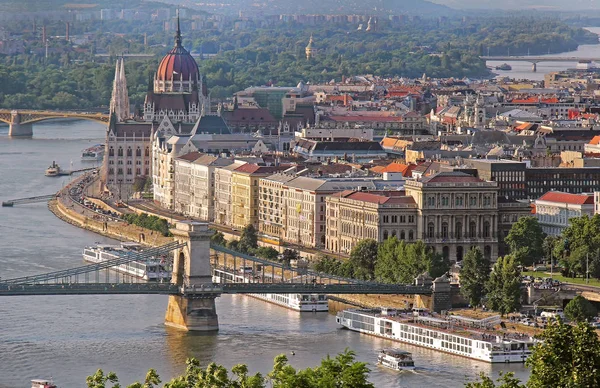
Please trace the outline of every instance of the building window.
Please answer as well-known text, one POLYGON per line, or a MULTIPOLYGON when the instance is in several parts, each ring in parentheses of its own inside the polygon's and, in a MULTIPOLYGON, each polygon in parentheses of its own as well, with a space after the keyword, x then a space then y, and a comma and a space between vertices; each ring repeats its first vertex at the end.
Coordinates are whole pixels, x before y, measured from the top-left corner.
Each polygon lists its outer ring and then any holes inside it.
POLYGON ((471 221, 469 227, 469 237, 471 238, 475 238, 477 234, 477 230, 476 223, 475 221, 471 221))
POLYGON ((392 215, 394 216, 391 216, 392 222, 393 224, 397 224, 398 220, 398 217, 396 215, 392 215))
POLYGON ((448 223, 444 222, 443 224, 442 222, 442 238, 448 238, 448 223))
POLYGON ((383 236, 383 238, 384 240, 388 239, 388 231, 386 231, 388 230, 384 231, 383 236))
POLYGON ((400 217, 400 223, 405 223, 406 221, 406 216, 402 215, 400 217))
POLYGON ((409 223, 414 223, 415 221, 415 216, 413 215, 409 215, 408 218, 409 223))
POLYGON ((463 197, 461 196, 457 196, 455 202, 457 207, 458 206, 463 206, 463 197))
POLYGON ((434 232, 435 230, 433 221, 428 224, 428 236, 429 238, 433 238, 434 236, 434 232))
POLYGON ((458 239, 462 239, 462 224, 461 222, 457 222, 455 225, 455 230, 456 238, 458 239))
POLYGON ((141 157, 141 148, 139 147, 137 147, 136 151, 136 155, 137 157, 141 157))
POLYGON ((114 148, 112 147, 110 147, 109 152, 109 156, 114 156, 114 148))
POLYGON ((427 201, 427 205, 430 207, 434 207, 435 205, 435 197, 431 196, 429 197, 428 197, 427 201))
POLYGON ((470 206, 476 206, 477 204, 477 197, 475 196, 471 196, 470 199, 470 206))
POLYGON ((408 234, 408 238, 410 242, 411 241, 414 239, 414 234, 412 230, 410 230, 408 234))
POLYGON ((387 216, 383 216, 383 223, 389 223, 389 216, 385 215, 387 216))
POLYGON ((123 151, 122 147, 119 147, 118 152, 118 156, 122 156, 121 157, 123 156, 123 151))
POLYGON ((127 156, 130 157, 132 156, 132 150, 129 146, 127 150, 127 156))
POLYGON ((449 197, 447 196, 442 196, 441 201, 442 206, 445 207, 449 206, 449 197))
POLYGON ((490 223, 487 221, 485 221, 483 227, 483 237, 485 238, 489 238, 490 236, 490 223))
POLYGON ((405 240, 405 231, 401 231, 400 235, 400 239, 403 240, 405 240))
POLYGON ((149 147, 146 147, 145 150, 145 156, 147 157, 151 156, 150 155, 149 147))

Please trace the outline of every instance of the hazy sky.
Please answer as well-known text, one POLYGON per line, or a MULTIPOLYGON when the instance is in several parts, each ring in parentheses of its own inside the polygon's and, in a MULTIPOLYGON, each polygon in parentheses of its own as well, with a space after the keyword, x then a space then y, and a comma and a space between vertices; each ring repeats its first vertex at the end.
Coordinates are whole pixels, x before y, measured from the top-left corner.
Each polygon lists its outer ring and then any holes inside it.
POLYGON ((443 4, 455 8, 500 9, 521 9, 525 8, 530 9, 534 8, 541 9, 563 9, 567 10, 588 9, 600 9, 600 0, 500 0, 428 0, 436 3, 443 4))

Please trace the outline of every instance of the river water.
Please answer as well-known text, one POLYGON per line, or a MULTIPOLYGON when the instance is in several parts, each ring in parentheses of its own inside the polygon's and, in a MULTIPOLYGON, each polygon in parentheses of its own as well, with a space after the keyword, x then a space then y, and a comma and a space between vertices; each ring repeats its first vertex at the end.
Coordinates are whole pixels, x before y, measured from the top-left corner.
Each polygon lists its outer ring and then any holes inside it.
MULTIPOLYGON (((211 360, 229 367, 239 363, 247 363, 251 371, 267 373, 271 370, 273 358, 278 354, 287 353, 293 366, 299 368, 314 366, 328 354, 334 355, 348 347, 356 352, 359 360, 374 363, 378 348, 396 346, 412 351, 418 368, 414 373, 395 373, 372 365, 371 380, 379 387, 461 387, 482 372, 495 374, 502 370, 514 371, 518 376, 526 377, 527 372, 523 365, 496 366, 363 335, 339 328, 332 314, 301 314, 244 296, 222 296, 216 300, 221 330, 217 334, 199 335, 185 333, 168 328, 162 325, 168 297, 151 295, 130 296, 58 296, 4 297, 0 302, 0 388, 27 388, 31 378, 53 378, 60 388, 85 387, 85 377, 100 369, 117 373, 122 383, 128 384, 143 378, 148 368, 156 368, 164 381, 184 371, 186 357, 195 356, 205 365, 211 360)), ((79 161, 81 150, 102 141, 104 130, 103 125, 82 121, 55 121, 35 124, 33 139, 9 139, 7 127, 0 127, 0 200, 54 193, 69 181, 70 177, 48 178, 43 175, 45 168, 54 160, 64 168, 86 166, 79 161)), ((81 251, 84 246, 111 240, 72 226, 56 218, 43 203, 0 208, 0 276, 4 278, 40 273, 76 266, 82 264, 81 251)))
MULTIPOLYGON (((544 80, 544 75, 551 72, 556 72, 577 67, 577 61, 569 62, 541 62, 537 64, 537 72, 532 72, 532 64, 528 62, 512 61, 506 61, 513 69, 509 71, 493 70, 493 72, 499 75, 509 77, 515 79, 544 80)), ((580 45, 577 50, 569 52, 554 54, 542 55, 540 56, 561 57, 586 58, 600 58, 600 44, 592 45, 580 45)), ((500 61, 488 61, 487 65, 493 68, 505 62, 500 61)), ((600 27, 587 27, 586 29, 596 34, 600 34, 600 27)))

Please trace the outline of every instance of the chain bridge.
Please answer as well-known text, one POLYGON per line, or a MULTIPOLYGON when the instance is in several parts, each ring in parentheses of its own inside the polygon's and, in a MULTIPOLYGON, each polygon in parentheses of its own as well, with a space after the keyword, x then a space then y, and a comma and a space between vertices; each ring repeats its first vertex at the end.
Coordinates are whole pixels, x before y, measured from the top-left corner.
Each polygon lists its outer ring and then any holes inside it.
POLYGON ((5 110, 0 109, 0 121, 9 124, 9 136, 14 137, 31 137, 33 134, 32 124, 39 121, 62 118, 75 118, 95 121, 103 123, 108 123, 109 119, 109 114, 86 112, 49 111, 37 110, 5 110))
POLYGON ((214 299, 223 294, 249 294, 260 293, 283 294, 295 293, 318 294, 407 294, 430 295, 435 294, 431 286, 374 283, 339 277, 314 271, 273 262, 244 254, 210 243, 211 232, 207 223, 185 221, 177 223, 176 228, 171 230, 175 241, 159 247, 148 248, 138 252, 120 253, 115 259, 37 275, 0 280, 0 296, 68 295, 135 294, 158 294, 169 295, 165 324, 183 329, 201 331, 218 330, 218 321, 214 299), (144 261, 158 257, 164 257, 174 251, 172 277, 170 282, 145 282, 126 274, 109 270, 134 262, 144 261))

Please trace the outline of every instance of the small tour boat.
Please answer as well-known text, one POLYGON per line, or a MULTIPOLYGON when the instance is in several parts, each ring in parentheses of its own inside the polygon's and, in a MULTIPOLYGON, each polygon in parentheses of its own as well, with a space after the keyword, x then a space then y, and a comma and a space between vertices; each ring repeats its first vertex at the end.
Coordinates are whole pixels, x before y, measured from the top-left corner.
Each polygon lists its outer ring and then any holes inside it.
POLYGON ((39 379, 33 379, 35 380, 31 380, 32 385, 31 388, 56 388, 56 385, 51 381, 53 380, 39 379))
POLYGON ((60 173, 60 167, 54 160, 51 165, 46 169, 45 174, 47 176, 53 177, 54 176, 58 176, 60 173))
POLYGON ((411 353, 403 350, 390 348, 391 349, 382 349, 378 356, 378 364, 387 368, 398 371, 403 370, 412 370, 415 368, 411 353))
POLYGON ((508 71, 512 70, 512 68, 509 64, 505 63, 504 64, 497 66, 496 65, 496 70, 499 70, 508 71))

